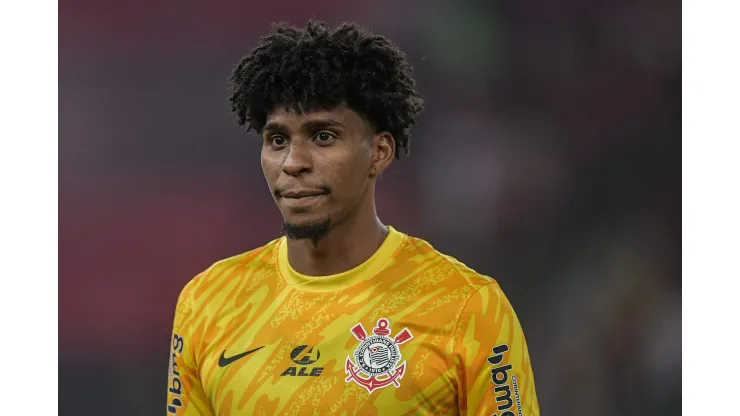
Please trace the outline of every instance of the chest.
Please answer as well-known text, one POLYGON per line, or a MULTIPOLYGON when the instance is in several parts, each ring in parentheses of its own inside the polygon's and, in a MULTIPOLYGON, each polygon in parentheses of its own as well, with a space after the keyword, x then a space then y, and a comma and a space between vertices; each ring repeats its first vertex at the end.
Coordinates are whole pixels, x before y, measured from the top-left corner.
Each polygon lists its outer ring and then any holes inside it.
POLYGON ((219 415, 254 414, 361 414, 365 415, 426 414, 454 414, 457 382, 453 367, 451 335, 455 321, 444 313, 424 314, 403 308, 387 310, 381 315, 371 308, 340 308, 335 306, 316 313, 294 315, 291 309, 276 308, 272 313, 266 311, 251 319, 242 319, 232 316, 221 321, 221 326, 228 328, 209 339, 200 356, 199 365, 203 386, 214 410, 219 415))

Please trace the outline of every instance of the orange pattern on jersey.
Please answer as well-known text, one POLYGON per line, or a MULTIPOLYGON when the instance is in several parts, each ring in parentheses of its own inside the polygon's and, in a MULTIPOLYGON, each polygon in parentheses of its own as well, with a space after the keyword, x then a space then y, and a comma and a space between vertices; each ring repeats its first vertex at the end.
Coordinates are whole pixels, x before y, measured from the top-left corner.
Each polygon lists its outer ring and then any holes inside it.
POLYGON ((434 250, 427 242, 392 230, 375 256, 353 270, 333 276, 313 277, 298 274, 288 265, 286 238, 277 239, 260 248, 217 263, 188 283, 179 295, 173 331, 167 401, 167 415, 457 415, 536 416, 539 412, 530 360, 521 326, 510 304, 495 281, 434 250))

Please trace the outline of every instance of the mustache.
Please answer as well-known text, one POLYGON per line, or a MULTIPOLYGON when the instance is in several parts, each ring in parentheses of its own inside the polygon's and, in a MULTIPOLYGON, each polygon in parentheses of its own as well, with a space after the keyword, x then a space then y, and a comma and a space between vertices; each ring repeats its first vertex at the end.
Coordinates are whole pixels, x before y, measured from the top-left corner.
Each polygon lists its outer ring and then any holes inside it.
MULTIPOLYGON (((322 185, 322 186, 311 187, 311 189, 315 189, 320 190, 324 193, 328 194, 332 192, 332 188, 326 185, 322 185)), ((286 191, 287 187, 283 186, 279 186, 274 189, 273 193, 274 195, 279 197, 280 196, 286 191)))

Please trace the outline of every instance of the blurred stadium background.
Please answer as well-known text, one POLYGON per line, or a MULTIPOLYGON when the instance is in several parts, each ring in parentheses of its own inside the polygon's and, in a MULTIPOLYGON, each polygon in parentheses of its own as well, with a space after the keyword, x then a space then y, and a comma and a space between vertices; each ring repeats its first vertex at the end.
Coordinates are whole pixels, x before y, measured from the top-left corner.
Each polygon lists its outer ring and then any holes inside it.
POLYGON ((311 15, 329 22, 357 21, 392 39, 408 53, 427 107, 414 132, 411 156, 395 164, 379 183, 379 209, 382 219, 403 231, 422 237, 479 271, 497 278, 515 306, 528 338, 543 415, 680 415, 681 331, 680 207, 681 103, 681 2, 661 0, 631 0, 405 1, 287 0, 279 2, 233 1, 110 1, 66 0, 59 3, 60 170, 59 175, 59 394, 61 415, 155 415, 164 413, 168 344, 175 302, 180 289, 193 276, 215 261, 265 243, 279 233, 279 215, 268 192, 259 165, 260 140, 238 128, 229 111, 227 78, 232 68, 276 19, 303 25, 311 15))

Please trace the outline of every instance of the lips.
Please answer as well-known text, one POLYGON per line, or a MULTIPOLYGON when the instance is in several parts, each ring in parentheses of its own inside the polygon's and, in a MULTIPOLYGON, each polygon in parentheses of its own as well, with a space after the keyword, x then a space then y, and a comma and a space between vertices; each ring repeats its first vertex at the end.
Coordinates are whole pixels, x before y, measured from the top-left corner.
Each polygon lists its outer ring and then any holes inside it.
POLYGON ((324 196, 329 193, 327 190, 319 189, 296 189, 298 188, 284 191, 278 193, 280 200, 279 204, 287 208, 296 213, 303 212, 318 203, 320 203, 324 196))
POLYGON ((303 198, 317 196, 327 193, 323 190, 317 189, 295 189, 293 190, 289 190, 280 192, 280 196, 284 198, 298 199, 303 198))

